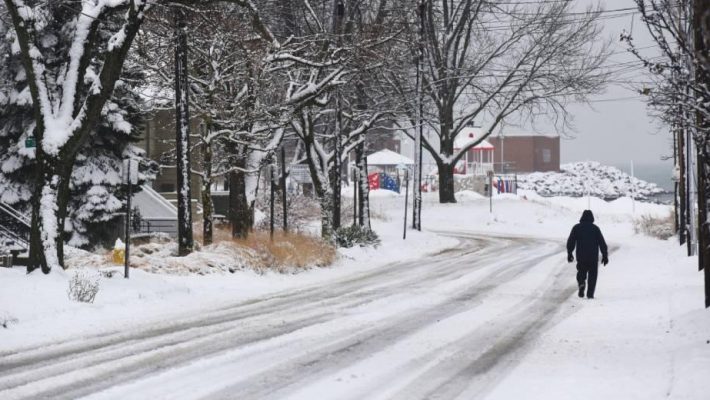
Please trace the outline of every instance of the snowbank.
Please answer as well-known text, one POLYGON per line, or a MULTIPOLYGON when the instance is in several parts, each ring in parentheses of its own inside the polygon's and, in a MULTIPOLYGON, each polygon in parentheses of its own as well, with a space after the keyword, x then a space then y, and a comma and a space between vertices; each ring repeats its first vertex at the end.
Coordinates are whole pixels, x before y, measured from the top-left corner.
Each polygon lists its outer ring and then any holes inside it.
POLYGON ((665 192, 654 183, 650 183, 631 176, 614 167, 604 166, 597 162, 578 162, 561 165, 561 172, 539 172, 518 176, 518 189, 531 190, 543 196, 564 196, 579 197, 589 195, 606 199, 613 199, 621 197, 630 197, 635 193, 635 199, 646 199, 650 196, 665 192))
POLYGON ((3 288, 0 292, 0 352, 24 346, 51 342, 65 338, 136 327, 158 320, 168 320, 175 317, 233 304, 244 300, 267 296, 285 290, 295 290, 324 283, 356 273, 381 268, 392 262, 417 259, 455 245, 458 240, 428 232, 407 231, 407 240, 402 240, 403 195, 395 194, 382 197, 382 201, 392 201, 392 208, 387 207, 380 209, 384 218, 372 220, 372 225, 383 243, 377 247, 339 249, 339 258, 331 267, 303 269, 297 274, 275 272, 269 269, 239 268, 257 255, 216 244, 201 252, 196 252, 187 257, 178 258, 173 243, 162 246, 147 245, 133 250, 133 259, 141 268, 131 268, 130 279, 123 279, 123 267, 111 266, 109 254, 98 254, 72 249, 68 254, 70 270, 54 270, 46 277, 39 270, 27 275, 24 268, 0 269, 0 280, 3 288), (99 291, 93 304, 78 303, 70 300, 67 294, 69 282, 75 273, 82 273, 99 280, 99 291))

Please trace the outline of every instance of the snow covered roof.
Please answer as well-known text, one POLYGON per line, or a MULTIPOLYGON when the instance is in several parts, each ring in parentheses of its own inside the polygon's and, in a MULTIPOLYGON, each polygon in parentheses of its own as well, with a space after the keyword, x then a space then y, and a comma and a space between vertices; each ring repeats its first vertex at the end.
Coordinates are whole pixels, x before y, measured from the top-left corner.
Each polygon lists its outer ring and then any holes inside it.
POLYGON ((490 136, 495 137, 539 137, 556 138, 560 136, 558 133, 550 133, 530 132, 510 130, 502 130, 502 136, 500 131, 497 131, 490 136))
MULTIPOLYGON (((454 148, 460 149, 472 142, 470 141, 478 140, 483 134, 483 130, 479 127, 465 127, 456 137, 454 143, 454 148)), ((544 133, 534 132, 516 131, 513 129, 504 129, 501 136, 501 131, 497 129, 489 136, 497 138, 504 137, 541 137, 556 138, 560 135, 556 133, 544 133)), ((474 147, 475 150, 492 150, 495 148, 489 142, 485 141, 474 147)))
POLYGON ((143 219, 177 219, 177 208, 171 203, 157 192, 148 186, 144 185, 141 191, 135 194, 133 198, 133 202, 138 209, 143 219))
POLYGON ((397 165, 401 164, 408 165, 413 165, 414 161, 411 159, 388 149, 384 149, 367 156, 367 162, 369 166, 376 165, 397 165))
MULTIPOLYGON (((482 134, 482 130, 477 127, 466 127, 457 135, 454 141, 454 149, 461 149, 468 145, 472 142, 476 141, 480 138, 482 134)), ((486 140, 484 140, 472 148, 476 151, 487 150, 494 150, 494 146, 486 140)))

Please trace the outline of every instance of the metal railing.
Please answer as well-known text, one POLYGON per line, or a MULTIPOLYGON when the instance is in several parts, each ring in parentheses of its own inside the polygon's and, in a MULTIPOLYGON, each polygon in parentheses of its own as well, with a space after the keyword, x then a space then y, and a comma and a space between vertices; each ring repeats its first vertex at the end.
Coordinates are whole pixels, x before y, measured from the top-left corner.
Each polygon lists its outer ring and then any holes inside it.
POLYGON ((136 223, 133 223, 131 227, 131 234, 145 234, 158 233, 177 234, 177 228, 176 224, 169 221, 157 221, 141 220, 136 223))
POLYGON ((8 250, 21 251, 25 251, 29 248, 30 226, 31 223, 29 218, 15 209, 4 203, 0 202, 0 248, 8 250))

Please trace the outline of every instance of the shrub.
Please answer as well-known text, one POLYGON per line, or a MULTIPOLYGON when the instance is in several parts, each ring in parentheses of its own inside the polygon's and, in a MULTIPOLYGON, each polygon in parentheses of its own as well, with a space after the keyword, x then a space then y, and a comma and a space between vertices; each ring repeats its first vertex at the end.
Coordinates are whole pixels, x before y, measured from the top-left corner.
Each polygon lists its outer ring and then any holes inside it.
POLYGON ((292 233, 275 232, 273 242, 268 232, 258 231, 252 233, 245 239, 235 239, 231 241, 237 245, 251 249, 258 255, 258 260, 253 260, 258 269, 271 269, 282 273, 315 266, 322 267, 332 264, 336 257, 336 252, 334 248, 320 238, 298 233, 292 233))
POLYGON ((648 236, 657 238, 662 240, 666 240, 675 235, 673 216, 671 215, 664 217, 656 217, 648 215, 644 215, 634 221, 634 230, 636 234, 641 233, 648 236))
POLYGON ((0 312, 0 326, 3 328, 9 328, 11 324, 16 324, 18 323, 18 319, 6 313, 2 312, 0 312))
POLYGON ((372 246, 376 247, 380 244, 380 240, 376 233, 369 228, 357 225, 349 225, 351 226, 342 227, 337 230, 335 234, 336 244, 340 247, 349 248, 358 245, 362 247, 367 246, 372 246))
MULTIPOLYGON (((315 220, 319 220, 320 216, 320 208, 317 199, 300 194, 289 194, 287 197, 287 209, 288 227, 290 232, 298 232, 307 231, 310 223, 315 220)), ((255 223, 255 229, 260 230, 269 230, 270 220, 269 214, 270 208, 269 190, 264 190, 257 198, 255 207, 265 213, 265 217, 255 223)), ((275 198, 274 215, 275 228, 279 230, 283 228, 283 217, 282 198, 279 193, 275 198)), ((342 213, 346 215, 346 210, 342 213)))
POLYGON ((76 272, 69 282, 68 295, 71 300, 87 303, 93 303, 94 300, 99 290, 99 278, 92 279, 84 273, 76 272))

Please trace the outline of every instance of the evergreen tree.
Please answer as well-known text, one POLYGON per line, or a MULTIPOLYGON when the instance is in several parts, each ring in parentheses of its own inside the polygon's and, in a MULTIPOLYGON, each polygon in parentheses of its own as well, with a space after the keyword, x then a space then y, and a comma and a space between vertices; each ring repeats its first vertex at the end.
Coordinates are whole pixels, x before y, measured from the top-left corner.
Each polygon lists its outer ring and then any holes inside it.
MULTIPOLYGON (((140 160, 139 183, 154 179, 158 166, 146 158, 143 151, 134 145, 139 139, 142 122, 141 106, 142 100, 132 88, 143 77, 136 67, 126 66, 110 100, 104 106, 99 124, 91 133, 92 138, 81 149, 75 159, 70 185, 71 196, 68 207, 68 216, 64 228, 66 241, 73 246, 89 247, 105 243, 119 227, 120 221, 117 213, 123 210, 126 194, 121 175, 122 159, 129 157, 140 160)), ((30 214, 35 170, 35 148, 27 146, 35 126, 30 91, 15 39, 0 22, 0 54, 4 55, 0 61, 0 200, 24 213, 30 214)), ((62 53, 55 30, 50 25, 42 37, 43 53, 52 56, 62 53)), ((109 30, 100 30, 98 34, 104 36, 111 35, 109 30)), ((107 29, 116 30, 108 22, 107 29)), ((59 7, 55 12, 63 13, 59 7)))

